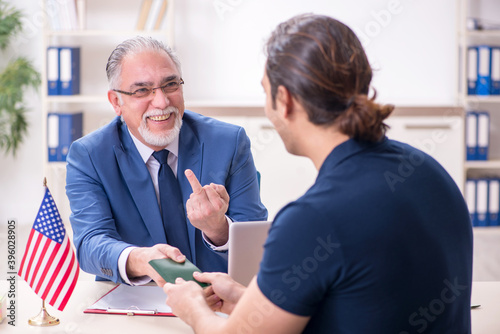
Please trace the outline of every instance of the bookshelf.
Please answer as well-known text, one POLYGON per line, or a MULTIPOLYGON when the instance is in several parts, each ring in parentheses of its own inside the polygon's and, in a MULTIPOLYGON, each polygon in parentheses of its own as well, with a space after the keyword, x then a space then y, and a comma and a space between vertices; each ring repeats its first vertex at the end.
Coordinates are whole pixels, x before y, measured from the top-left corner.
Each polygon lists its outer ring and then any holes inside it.
MULTIPOLYGON (((494 95, 493 91, 485 95, 475 95, 469 93, 468 80, 474 76, 469 73, 469 62, 474 63, 469 55, 469 47, 486 45, 491 47, 500 46, 500 20, 496 14, 500 11, 500 2, 493 0, 460 0, 458 8, 457 30, 458 34, 458 56, 459 62, 458 103, 466 111, 486 111, 489 115, 488 136, 489 142, 487 160, 464 160, 465 195, 471 211, 476 213, 477 217, 491 214, 491 212, 498 211, 499 202, 498 195, 492 196, 494 189, 490 184, 490 180, 500 179, 500 95, 494 95), (480 190, 479 186, 471 184, 484 179, 488 180, 488 187, 480 190), (475 204, 469 204, 476 198, 475 204), (482 25, 482 28, 478 28, 477 24, 482 25)), ((465 133, 464 152, 468 145, 467 132, 465 133)), ((467 130, 467 121, 465 126, 467 130)))
POLYGON ((465 176, 477 175, 476 171, 483 171, 489 169, 497 169, 500 176, 499 160, 500 162, 500 146, 499 144, 500 134, 497 129, 500 124, 500 95, 469 95, 467 92, 467 61, 468 57, 467 52, 467 47, 475 45, 481 45, 500 46, 500 21, 494 15, 500 8, 498 1, 490 0, 461 0, 459 5, 458 28, 459 55, 460 73, 458 95, 458 99, 459 105, 463 106, 466 110, 484 110, 490 112, 490 137, 489 158, 485 161, 465 161, 465 176), (497 21, 498 29, 474 30, 468 29, 468 23, 472 17, 489 22, 497 21))
MULTIPOLYGON (((48 185, 66 224, 69 220, 69 203, 65 194, 66 163, 64 161, 48 162, 48 143, 47 116, 52 111, 68 113, 83 112, 83 135, 87 134, 106 124, 115 116, 114 112, 107 99, 108 88, 105 68, 108 57, 112 50, 123 40, 138 35, 151 36, 174 46, 174 16, 175 0, 109 0, 105 1, 85 0, 74 0, 76 10, 83 14, 79 19, 78 14, 72 17, 78 21, 70 25, 61 17, 65 12, 59 7, 53 6, 65 6, 71 2, 48 0, 42 0, 42 8, 45 22, 43 26, 42 37, 42 77, 41 96, 43 159, 43 173, 47 178, 48 185), (75 95, 48 95, 47 48, 51 46, 67 46, 80 47, 80 93, 75 95), (143 8, 147 3, 151 5, 158 2, 166 4, 162 19, 155 18, 155 24, 146 24, 144 29, 137 29, 143 8)), ((144 13, 151 15, 151 8, 144 13)), ((151 20, 151 16, 147 16, 147 20, 151 20)))

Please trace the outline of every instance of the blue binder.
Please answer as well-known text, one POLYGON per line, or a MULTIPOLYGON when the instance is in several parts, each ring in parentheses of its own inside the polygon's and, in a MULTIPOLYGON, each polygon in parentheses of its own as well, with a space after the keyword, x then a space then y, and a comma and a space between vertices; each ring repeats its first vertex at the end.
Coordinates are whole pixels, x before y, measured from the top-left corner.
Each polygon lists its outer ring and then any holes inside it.
POLYGON ((477 156, 477 134, 478 128, 477 124, 478 122, 477 113, 473 111, 468 111, 466 114, 466 136, 465 134, 466 140, 466 160, 476 160, 477 156))
POLYGON ((488 179, 478 179, 476 189, 476 202, 477 226, 481 227, 488 226, 488 186, 488 179))
POLYGON ((478 46, 478 74, 476 91, 476 95, 490 95, 491 71, 491 50, 490 46, 484 45, 480 45, 482 46, 478 46))
POLYGON ((493 95, 500 95, 500 47, 492 47, 491 50, 491 81, 490 94, 493 95))
POLYGON ((478 62, 478 48, 475 46, 471 46, 468 48, 467 59, 467 87, 468 85, 467 94, 470 95, 475 95, 476 93, 477 82, 478 62))
POLYGON ((490 139, 489 140, 490 134, 490 117, 488 111, 478 111, 477 114, 477 155, 476 160, 488 160, 488 156, 490 139))
POLYGON ((60 91, 60 95, 75 95, 80 93, 80 47, 59 47, 59 66, 61 86, 60 91))
POLYGON ((500 179, 490 179, 488 187, 489 191, 488 206, 489 226, 499 226, 499 219, 500 197, 500 179))
POLYGON ((476 202, 476 188, 477 184, 476 180, 472 179, 467 179, 465 189, 465 197, 470 216, 470 218, 472 226, 477 226, 476 202))
POLYGON ((47 47, 47 77, 48 95, 59 95, 60 93, 59 67, 59 47, 47 47))
POLYGON ((69 148, 73 141, 81 137, 83 128, 83 113, 79 112, 80 113, 49 113, 47 123, 48 126, 47 131, 48 161, 65 161, 69 150, 69 148))

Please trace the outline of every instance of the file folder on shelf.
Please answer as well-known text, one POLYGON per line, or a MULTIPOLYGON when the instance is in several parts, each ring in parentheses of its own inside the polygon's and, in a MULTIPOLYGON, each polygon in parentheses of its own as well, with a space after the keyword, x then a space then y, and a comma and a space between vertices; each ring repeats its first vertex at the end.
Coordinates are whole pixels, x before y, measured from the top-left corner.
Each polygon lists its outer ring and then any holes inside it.
POLYGON ((488 179, 477 179, 476 194, 476 204, 477 222, 477 226, 488 226, 488 179))
POLYGON ((80 47, 60 47, 59 52, 60 82, 61 81, 60 95, 75 95, 80 93, 80 47))
POLYGON ((69 150, 69 148, 73 141, 81 137, 83 126, 82 122, 83 118, 83 113, 55 113, 53 112, 48 114, 47 125, 47 135, 48 157, 48 161, 52 162, 55 161, 65 161, 69 150))
POLYGON ((144 30, 145 30, 149 31, 154 29, 156 24, 156 22, 159 17, 160 13, 162 10, 163 4, 166 0, 153 0, 149 12, 144 28, 144 30))
POLYGON ((500 197, 500 179, 489 179, 489 191, 488 206, 489 226, 499 226, 499 219, 500 197))
POLYGON ((491 84, 490 93, 493 95, 500 95, 500 47, 492 47, 491 50, 491 84))
POLYGON ((466 113, 466 160, 476 160, 477 154, 477 133, 478 129, 477 122, 477 113, 470 111, 466 113))
POLYGON ((477 114, 477 155, 476 160, 488 160, 489 145, 490 123, 490 117, 488 112, 484 111, 478 111, 477 114))
POLYGON ((142 3, 140 12, 138 20, 136 27, 137 30, 144 30, 149 13, 151 7, 153 3, 153 0, 142 0, 142 3))
POLYGON ((59 67, 59 48, 55 47, 47 47, 47 77, 48 95, 59 95, 60 93, 59 67))
POLYGON ((477 225, 476 204, 476 180, 472 179, 468 179, 466 182, 465 193, 465 197, 470 216, 472 226, 476 226, 477 225))
POLYGON ((488 45, 482 45, 478 47, 478 71, 476 91, 476 95, 490 95, 491 70, 491 55, 490 57, 491 49, 488 45))
POLYGON ((467 59, 467 83, 468 89, 467 91, 468 95, 475 95, 476 93, 477 82, 478 50, 476 46, 472 46, 468 48, 467 59))

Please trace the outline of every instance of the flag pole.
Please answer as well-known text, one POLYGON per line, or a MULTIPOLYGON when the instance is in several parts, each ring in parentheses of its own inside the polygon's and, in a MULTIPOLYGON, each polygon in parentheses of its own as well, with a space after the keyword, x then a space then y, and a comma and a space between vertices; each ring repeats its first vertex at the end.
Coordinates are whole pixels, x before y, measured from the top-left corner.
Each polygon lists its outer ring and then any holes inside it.
MULTIPOLYGON (((46 301, 42 300, 42 308, 38 315, 33 317, 28 320, 28 324, 34 326, 51 326, 58 325, 60 322, 58 318, 54 317, 49 314, 48 313, 45 306, 45 302, 46 301)), ((43 184, 44 188, 45 187, 47 186, 47 182, 46 177, 44 177, 43 184)))

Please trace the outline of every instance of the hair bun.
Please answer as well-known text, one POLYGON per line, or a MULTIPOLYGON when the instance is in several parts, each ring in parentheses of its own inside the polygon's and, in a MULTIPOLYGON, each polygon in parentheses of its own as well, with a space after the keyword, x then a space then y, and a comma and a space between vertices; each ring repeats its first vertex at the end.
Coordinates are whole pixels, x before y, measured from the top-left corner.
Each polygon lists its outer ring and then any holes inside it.
POLYGON ((375 102, 376 94, 371 99, 367 95, 361 94, 355 95, 350 98, 347 103, 348 107, 346 111, 338 116, 339 131, 355 139, 365 141, 378 141, 385 135, 386 131, 389 126, 383 122, 392 112, 394 109, 394 105, 382 105, 375 102))

